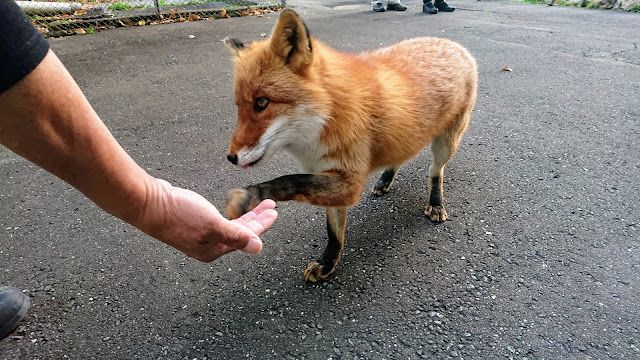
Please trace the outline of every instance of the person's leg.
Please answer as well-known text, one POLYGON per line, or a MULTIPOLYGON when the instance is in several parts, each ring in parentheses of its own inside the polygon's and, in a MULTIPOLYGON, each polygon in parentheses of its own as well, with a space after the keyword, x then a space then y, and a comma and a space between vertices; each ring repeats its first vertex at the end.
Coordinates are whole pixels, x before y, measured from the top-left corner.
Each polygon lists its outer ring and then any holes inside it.
POLYGON ((19 289, 12 287, 0 287, 0 340, 4 338, 16 328, 18 324, 25 316, 29 308, 30 302, 28 297, 19 289))
POLYGON ((442 12, 452 12, 456 9, 455 8, 450 6, 443 0, 435 0, 435 8, 442 12))
POLYGON ((394 11, 392 10, 399 11, 404 11, 408 8, 402 4, 401 4, 400 0, 389 0, 387 4, 387 10, 394 11))
POLYGON ((378 12, 384 12, 385 10, 385 8, 382 1, 372 1, 373 9, 373 11, 378 12))
POLYGON ((434 7, 432 0, 423 0, 423 11, 424 13, 433 14, 437 14, 438 11, 439 10, 434 7))

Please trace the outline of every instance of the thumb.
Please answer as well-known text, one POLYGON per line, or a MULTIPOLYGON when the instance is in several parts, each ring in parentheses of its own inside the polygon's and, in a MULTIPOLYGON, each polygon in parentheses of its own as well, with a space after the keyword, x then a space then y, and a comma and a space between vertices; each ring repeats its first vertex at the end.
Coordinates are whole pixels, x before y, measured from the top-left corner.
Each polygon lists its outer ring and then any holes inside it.
POLYGON ((220 242, 235 250, 240 250, 246 253, 253 254, 258 254, 262 249, 262 242, 256 234, 248 228, 236 223, 225 219, 225 225, 222 230, 222 234, 220 242))

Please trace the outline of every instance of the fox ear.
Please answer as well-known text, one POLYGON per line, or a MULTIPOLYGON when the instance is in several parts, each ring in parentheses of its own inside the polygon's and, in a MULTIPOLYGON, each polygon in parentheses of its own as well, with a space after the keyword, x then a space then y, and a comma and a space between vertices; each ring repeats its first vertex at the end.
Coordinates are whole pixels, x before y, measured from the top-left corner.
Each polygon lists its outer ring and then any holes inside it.
POLYGON ((298 72, 307 68, 312 63, 312 47, 308 29, 298 14, 294 10, 286 9, 282 11, 278 21, 274 28, 270 41, 270 47, 276 54, 285 60, 285 63, 292 67, 294 71, 298 72))
POLYGON ((223 41, 235 56, 238 56, 240 52, 241 51, 245 48, 245 44, 240 41, 240 40, 232 38, 226 37, 223 41))

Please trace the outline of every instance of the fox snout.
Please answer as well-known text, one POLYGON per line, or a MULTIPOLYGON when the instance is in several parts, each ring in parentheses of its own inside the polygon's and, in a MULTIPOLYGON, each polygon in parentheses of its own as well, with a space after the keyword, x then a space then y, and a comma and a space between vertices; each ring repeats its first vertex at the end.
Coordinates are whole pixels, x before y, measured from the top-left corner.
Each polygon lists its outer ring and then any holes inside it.
POLYGON ((231 162, 232 164, 237 165, 238 161, 238 156, 235 154, 228 154, 227 156, 227 160, 231 162))

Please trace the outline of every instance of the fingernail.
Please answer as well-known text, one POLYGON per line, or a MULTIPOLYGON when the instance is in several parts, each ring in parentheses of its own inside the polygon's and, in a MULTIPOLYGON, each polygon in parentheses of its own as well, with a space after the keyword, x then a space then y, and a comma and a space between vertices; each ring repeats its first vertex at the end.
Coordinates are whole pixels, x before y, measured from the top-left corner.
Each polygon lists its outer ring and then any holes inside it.
POLYGON ((249 241, 246 246, 242 249, 243 252, 251 254, 259 254, 262 248, 262 244, 261 240, 257 237, 251 237, 249 241))

